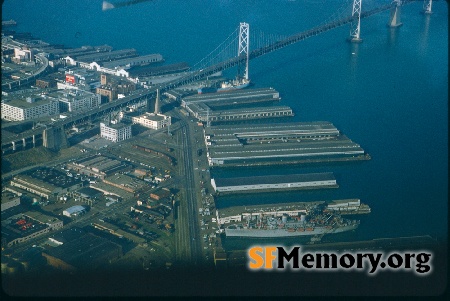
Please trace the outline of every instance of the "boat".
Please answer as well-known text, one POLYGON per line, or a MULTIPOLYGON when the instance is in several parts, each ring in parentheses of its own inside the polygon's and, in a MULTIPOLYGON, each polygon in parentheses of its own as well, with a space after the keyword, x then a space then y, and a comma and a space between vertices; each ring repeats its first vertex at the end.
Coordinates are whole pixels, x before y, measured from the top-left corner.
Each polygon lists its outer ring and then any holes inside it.
POLYGON ((224 227, 224 232, 227 237, 244 237, 265 238, 278 237, 301 236, 311 236, 338 233, 354 230, 359 226, 360 220, 351 220, 342 218, 339 213, 324 212, 325 207, 317 206, 310 209, 304 214, 299 214, 295 215, 286 213, 281 216, 268 215, 264 215, 264 212, 248 216, 240 222, 232 222, 232 224, 224 227))
POLYGON ((250 80, 248 79, 242 78, 240 79, 238 78, 234 80, 222 82, 220 88, 217 89, 217 92, 225 92, 238 89, 243 89, 249 86, 250 84, 250 80))

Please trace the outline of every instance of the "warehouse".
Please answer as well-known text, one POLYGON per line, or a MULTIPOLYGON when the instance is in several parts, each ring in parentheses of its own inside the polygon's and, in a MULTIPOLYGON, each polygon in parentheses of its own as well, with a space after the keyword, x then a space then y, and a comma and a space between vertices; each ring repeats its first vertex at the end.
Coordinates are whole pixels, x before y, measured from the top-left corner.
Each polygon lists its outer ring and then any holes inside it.
POLYGON ((28 240, 49 232, 49 231, 59 229, 63 227, 63 222, 57 218, 33 211, 31 211, 14 216, 2 222, 1 232, 2 236, 2 247, 10 247, 14 245, 28 240))
POLYGON ((206 127, 204 131, 205 143, 207 147, 207 153, 209 165, 235 165, 240 166, 316 162, 321 162, 355 160, 366 160, 371 159, 361 147, 339 132, 334 125, 328 122, 313 122, 272 123, 252 125, 227 125, 206 127))
POLYGON ((85 214, 87 211, 87 210, 84 206, 78 205, 70 207, 63 211, 63 215, 69 217, 74 217, 85 214))
POLYGON ((211 178, 211 184, 216 192, 250 192, 269 189, 272 190, 299 189, 328 188, 336 188, 338 187, 335 179, 332 173, 313 173, 309 174, 274 175, 266 176, 239 177, 233 178, 211 178))
POLYGON ((20 205, 20 196, 9 191, 2 191, 1 198, 1 211, 7 210, 8 209, 12 207, 20 205))
POLYGON ((78 173, 98 177, 102 179, 106 176, 116 173, 125 169, 129 169, 132 167, 128 164, 114 159, 99 155, 93 155, 73 162, 68 164, 69 168, 77 171, 78 173))
POLYGON ((44 251, 42 255, 47 259, 47 263, 55 268, 68 271, 72 271, 80 269, 94 269, 100 266, 104 266, 121 257, 123 253, 121 246, 101 237, 88 233, 74 240, 65 243, 60 246, 44 251))
POLYGON ((82 187, 82 183, 80 179, 70 177, 56 169, 44 167, 42 168, 34 169, 24 174, 16 175, 10 182, 11 186, 17 187, 31 193, 35 194, 48 200, 55 200, 59 194, 74 190, 82 187))

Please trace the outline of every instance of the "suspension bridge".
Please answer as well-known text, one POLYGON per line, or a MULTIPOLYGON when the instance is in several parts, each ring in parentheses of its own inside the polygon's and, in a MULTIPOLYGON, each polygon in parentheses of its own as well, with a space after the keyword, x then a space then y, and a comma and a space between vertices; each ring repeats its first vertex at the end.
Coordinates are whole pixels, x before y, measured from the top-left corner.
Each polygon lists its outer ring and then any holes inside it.
MULTIPOLYGON (((189 71, 187 75, 165 83, 154 86, 148 89, 141 89, 134 91, 125 97, 85 112, 74 115, 46 126, 45 130, 41 128, 29 130, 20 134, 3 139, 1 147, 3 153, 25 148, 29 144, 35 146, 37 142, 42 140, 45 147, 56 149, 67 144, 64 129, 73 125, 100 117, 139 102, 154 100, 158 92, 163 93, 205 78, 222 71, 237 66, 245 66, 244 78, 248 80, 248 62, 251 60, 328 31, 347 24, 351 25, 349 40, 353 42, 361 42, 360 32, 361 24, 361 19, 389 10, 391 11, 387 26, 396 27, 401 26, 400 17, 400 7, 420 0, 395 0, 390 3, 375 7, 368 10, 363 10, 362 0, 353 0, 351 13, 343 16, 339 15, 323 24, 307 30, 282 38, 273 36, 266 39, 260 39, 264 45, 250 51, 249 23, 240 23, 238 38, 233 38, 234 33, 230 36, 233 43, 222 43, 208 56, 214 59, 203 59, 195 65, 198 69, 189 71), (221 53, 225 53, 224 49, 232 49, 235 41, 238 41, 238 54, 215 64, 214 60, 222 59, 221 53)), ((423 0, 423 12, 431 15, 432 0, 423 0)))

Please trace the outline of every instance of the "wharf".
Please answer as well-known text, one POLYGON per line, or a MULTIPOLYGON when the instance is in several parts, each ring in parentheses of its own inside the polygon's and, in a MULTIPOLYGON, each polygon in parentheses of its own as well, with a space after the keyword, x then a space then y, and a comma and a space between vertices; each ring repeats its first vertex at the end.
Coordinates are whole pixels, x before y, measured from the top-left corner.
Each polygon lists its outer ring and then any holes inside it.
MULTIPOLYGON (((302 253, 309 252, 322 252, 326 251, 339 252, 349 251, 353 252, 362 250, 366 252, 378 250, 387 251, 400 251, 423 250, 435 250, 439 248, 439 243, 429 235, 424 235, 422 236, 401 237, 391 238, 381 238, 362 241, 327 243, 318 243, 310 245, 303 245, 300 249, 302 253)), ((217 251, 221 253, 222 266, 233 267, 246 266, 248 263, 247 254, 247 250, 240 250, 226 251, 219 247, 217 251)))
POLYGON ((232 105, 241 104, 248 104, 268 102, 272 102, 281 100, 279 92, 272 88, 262 88, 258 89, 254 89, 236 90, 228 92, 213 93, 199 94, 186 97, 183 98, 181 103, 183 107, 185 107, 190 104, 197 103, 207 103, 210 108, 215 108, 232 105))
POLYGON ((248 108, 220 110, 212 109, 204 103, 194 103, 186 106, 186 109, 196 118, 203 122, 223 122, 231 121, 233 122, 245 120, 259 119, 266 118, 270 118, 285 117, 294 116, 292 108, 285 106, 258 107, 248 108))
POLYGON ((211 185, 217 193, 235 193, 258 192, 266 190, 274 191, 275 190, 309 189, 330 188, 337 188, 338 186, 332 173, 328 172, 328 173, 293 174, 287 175, 279 175, 257 176, 248 177, 226 178, 211 178, 211 185))
POLYGON ((210 166, 243 165, 264 165, 311 162, 327 162, 347 160, 366 160, 370 158, 361 147, 342 134, 329 122, 321 121, 317 122, 273 123, 253 125, 232 125, 214 126, 205 128, 205 140, 208 147, 207 155, 210 166))
MULTIPOLYGON (((320 205, 327 205, 327 210, 334 206, 332 205, 341 204, 339 214, 348 214, 346 215, 355 214, 366 214, 370 213, 370 209, 368 205, 361 203, 359 199, 346 199, 344 200, 321 201, 303 202, 282 203, 276 204, 255 205, 245 206, 236 206, 220 209, 218 209, 216 214, 217 218, 224 219, 240 216, 244 216, 252 214, 258 214, 262 212, 266 215, 280 216, 284 213, 295 215, 299 212, 305 212, 310 209, 320 205), (359 208, 364 208, 369 210, 359 210, 359 208)), ((337 213, 337 210, 333 211, 337 213)))

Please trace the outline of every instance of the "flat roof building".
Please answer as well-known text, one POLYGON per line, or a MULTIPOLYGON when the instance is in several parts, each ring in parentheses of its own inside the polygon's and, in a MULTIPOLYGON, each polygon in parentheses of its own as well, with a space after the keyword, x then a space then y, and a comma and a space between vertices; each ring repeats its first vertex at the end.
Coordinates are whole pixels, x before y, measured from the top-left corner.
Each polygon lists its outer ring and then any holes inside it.
POLYGON ((106 239, 90 233, 88 233, 78 238, 65 243, 59 246, 44 251, 42 255, 47 259, 47 263, 55 268, 68 271, 72 271, 80 269, 92 270, 100 266, 108 265, 110 262, 119 258, 123 255, 121 246, 106 239))
POLYGON ((100 129, 101 137, 111 141, 114 142, 118 142, 131 138, 132 134, 131 129, 131 125, 123 124, 124 123, 110 124, 108 125, 104 123, 100 123, 100 129))
POLYGON ((249 192, 268 189, 273 190, 296 189, 308 189, 330 187, 336 188, 337 186, 336 180, 332 173, 313 173, 309 174, 299 174, 281 175, 259 176, 246 177, 226 178, 211 178, 211 184, 216 192, 241 192, 245 191, 249 192))
POLYGON ((149 113, 147 112, 142 115, 133 117, 131 119, 134 125, 135 124, 139 124, 145 127, 157 130, 167 126, 171 124, 171 117, 166 115, 160 114, 149 113))
POLYGON ((81 174, 103 178, 110 175, 122 170, 132 168, 129 164, 113 159, 100 155, 92 155, 94 156, 89 156, 70 163, 68 165, 69 168, 74 170, 81 174))
POLYGON ((103 182, 110 185, 129 192, 134 193, 139 190, 143 188, 148 185, 144 181, 137 178, 129 177, 131 176, 120 174, 116 174, 118 175, 113 175, 104 179, 103 182))
POLYGON ((74 217, 85 214, 87 211, 87 209, 83 206, 79 205, 75 205, 75 206, 70 207, 63 211, 63 215, 69 217, 74 217))
POLYGON ((41 94, 44 91, 34 91, 26 93, 18 94, 15 93, 10 95, 2 96, 1 111, 1 119, 12 121, 19 121, 35 119, 59 114, 59 107, 57 99, 41 94))
POLYGON ((10 247, 49 232, 49 231, 59 229, 63 227, 63 222, 55 217, 43 214, 39 212, 30 211, 25 213, 14 216, 6 220, 2 221, 1 233, 2 235, 2 247, 10 247))
POLYGON ((366 160, 370 158, 361 147, 342 134, 329 122, 315 122, 275 123, 251 125, 228 125, 205 127, 205 142, 207 146, 207 155, 210 166, 217 165, 247 165, 282 164, 296 162, 300 163, 309 162, 337 161, 346 160, 366 160))
POLYGON ((95 107, 99 106, 101 102, 101 95, 93 93, 79 89, 66 89, 64 90, 59 90, 49 94, 51 96, 58 100, 59 104, 59 109, 60 113, 69 112, 77 112, 88 110, 95 107))
POLYGON ((20 205, 20 196, 9 191, 2 191, 1 198, 1 211, 7 210, 8 209, 12 207, 20 205))
POLYGON ((112 69, 123 68, 129 68, 133 66, 141 65, 159 62, 163 61, 163 58, 161 54, 157 53, 155 54, 149 54, 147 55, 121 59, 105 62, 102 65, 103 67, 112 69))
POLYGON ((70 177, 58 170, 44 167, 32 170, 26 173, 14 176, 10 183, 11 185, 48 199, 55 199, 59 194, 77 189, 78 188, 82 187, 82 181, 73 177, 70 177))
POLYGON ((82 62, 87 63, 108 61, 116 59, 120 59, 130 57, 134 57, 138 55, 136 50, 132 48, 130 49, 125 49, 103 52, 99 52, 85 55, 81 55, 76 58, 77 63, 78 62, 82 62))

